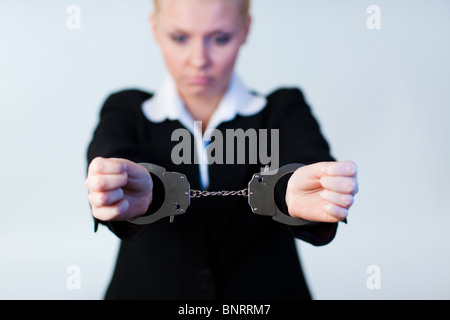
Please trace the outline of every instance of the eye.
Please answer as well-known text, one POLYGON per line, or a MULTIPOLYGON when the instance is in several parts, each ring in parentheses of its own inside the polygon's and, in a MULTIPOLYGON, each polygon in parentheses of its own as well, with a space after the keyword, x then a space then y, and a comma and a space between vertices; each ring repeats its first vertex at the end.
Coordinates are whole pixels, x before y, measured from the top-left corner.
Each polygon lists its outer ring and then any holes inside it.
POLYGON ((231 39, 231 35, 227 34, 220 34, 212 36, 212 42, 215 44, 219 45, 223 45, 227 44, 230 40, 231 39))
POLYGON ((182 44, 186 42, 188 38, 186 35, 180 34, 173 34, 170 36, 173 41, 179 44, 182 44))

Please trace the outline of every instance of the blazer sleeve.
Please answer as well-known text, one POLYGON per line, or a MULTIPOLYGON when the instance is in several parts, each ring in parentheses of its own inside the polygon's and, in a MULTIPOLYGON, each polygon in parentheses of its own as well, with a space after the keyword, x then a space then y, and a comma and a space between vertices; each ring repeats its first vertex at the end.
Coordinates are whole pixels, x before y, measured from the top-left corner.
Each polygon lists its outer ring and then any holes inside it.
MULTIPOLYGON (((313 115, 310 107, 306 102, 302 93, 298 88, 284 88, 278 90, 268 97, 269 103, 272 107, 269 113, 269 117, 273 123, 273 127, 279 128, 280 139, 279 148, 279 155, 280 167, 287 164, 294 163, 301 163, 306 165, 323 161, 333 161, 335 160, 330 153, 330 149, 328 144, 322 133, 318 122, 313 115)), ((326 245, 334 239, 337 229, 338 223, 313 223, 305 226, 289 227, 295 237, 316 246, 326 245)), ((286 215, 288 211, 285 201, 286 188, 290 175, 286 175, 279 182, 275 191, 275 199, 278 206, 286 215)))

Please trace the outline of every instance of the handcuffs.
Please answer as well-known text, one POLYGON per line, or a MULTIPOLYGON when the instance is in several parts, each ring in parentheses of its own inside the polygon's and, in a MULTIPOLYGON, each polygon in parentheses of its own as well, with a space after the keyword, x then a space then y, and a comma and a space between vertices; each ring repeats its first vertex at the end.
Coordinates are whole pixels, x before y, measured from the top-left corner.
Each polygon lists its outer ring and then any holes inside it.
POLYGON ((170 222, 173 222, 175 216, 186 213, 189 206, 191 198, 199 198, 198 193, 205 195, 236 195, 248 197, 248 203, 253 213, 263 216, 267 216, 278 222, 288 225, 295 226, 310 224, 312 221, 292 217, 285 214, 277 207, 274 197, 274 192, 275 186, 280 179, 287 174, 292 173, 304 165, 296 163, 286 165, 274 171, 268 171, 268 165, 264 172, 254 174, 248 185, 248 189, 245 189, 238 192, 233 191, 231 192, 227 191, 215 192, 191 190, 190 185, 185 175, 177 172, 169 172, 164 168, 160 166, 148 163, 138 163, 151 173, 160 179, 165 189, 165 198, 163 203, 157 211, 151 214, 128 220, 129 222, 139 225, 145 225, 153 223, 163 218, 170 217, 170 222))

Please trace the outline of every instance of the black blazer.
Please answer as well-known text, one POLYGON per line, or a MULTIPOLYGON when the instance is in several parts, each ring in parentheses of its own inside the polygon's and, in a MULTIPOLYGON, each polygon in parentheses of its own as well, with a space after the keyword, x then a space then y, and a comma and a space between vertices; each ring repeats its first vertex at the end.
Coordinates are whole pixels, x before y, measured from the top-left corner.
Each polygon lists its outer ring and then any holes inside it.
MULTIPOLYGON (((114 273, 106 294, 105 299, 312 299, 304 277, 295 244, 296 238, 317 246, 327 244, 335 237, 337 223, 321 223, 305 226, 291 227, 252 213, 246 199, 241 197, 209 198, 193 199, 185 215, 175 217, 174 224, 165 219, 146 226, 137 226, 127 222, 102 223, 122 239, 114 273)), ((149 162, 186 175, 192 189, 200 189, 198 165, 192 164, 175 165, 171 160, 171 150, 179 141, 171 141, 171 132, 183 126, 177 121, 151 122, 144 117, 141 108, 143 102, 151 97, 150 93, 139 90, 126 90, 109 95, 100 112, 100 120, 88 149, 88 163, 97 156, 126 158, 136 162, 149 162)), ((277 90, 267 96, 267 105, 260 113, 248 117, 237 116, 232 120, 221 124, 218 128, 225 133, 225 129, 279 129, 279 158, 280 166, 291 163, 309 164, 320 161, 332 161, 327 143, 300 90, 287 88, 277 90)), ((259 172, 262 164, 213 164, 209 166, 210 180, 209 190, 239 190, 246 187, 253 174, 259 172)), ((154 179, 154 201, 149 210, 153 210, 164 197, 162 185, 158 179, 154 179)), ((284 201, 285 189, 288 177, 278 185, 276 195, 278 205, 287 211, 284 201)))

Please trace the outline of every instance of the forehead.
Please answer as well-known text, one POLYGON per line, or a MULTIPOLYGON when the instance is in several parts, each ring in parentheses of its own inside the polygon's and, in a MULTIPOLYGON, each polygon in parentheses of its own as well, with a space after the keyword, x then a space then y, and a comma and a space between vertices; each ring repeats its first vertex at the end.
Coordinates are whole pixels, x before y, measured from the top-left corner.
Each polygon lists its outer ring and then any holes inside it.
POLYGON ((240 0, 160 0, 157 15, 158 22, 170 28, 174 28, 194 32, 207 32, 210 30, 235 28, 241 24, 238 23, 242 20, 240 12, 240 0))

